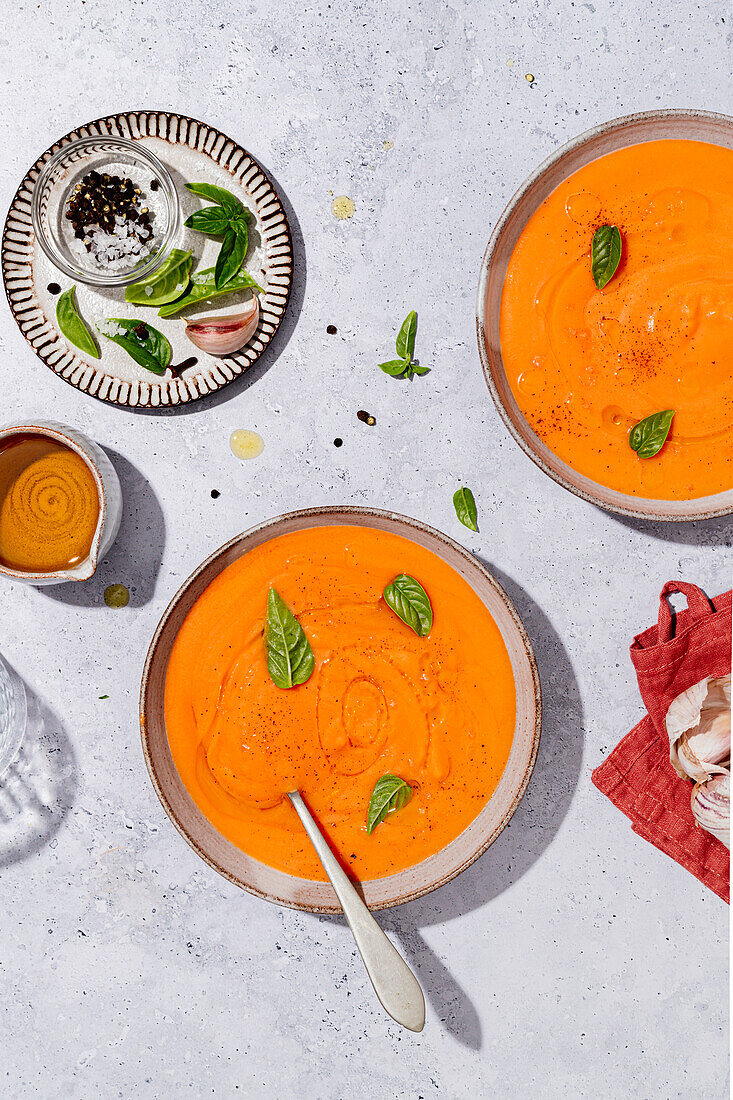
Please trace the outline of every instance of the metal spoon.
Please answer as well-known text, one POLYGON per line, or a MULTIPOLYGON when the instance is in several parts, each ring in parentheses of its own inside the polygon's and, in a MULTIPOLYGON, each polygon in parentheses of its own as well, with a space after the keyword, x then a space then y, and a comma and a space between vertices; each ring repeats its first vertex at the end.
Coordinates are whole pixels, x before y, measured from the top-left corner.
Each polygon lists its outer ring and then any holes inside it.
POLYGON ((415 1033, 423 1030, 425 1019, 425 1002, 421 988, 412 972, 378 924, 357 892, 331 850, 297 789, 287 793, 307 833, 336 893, 379 1001, 394 1020, 415 1033))

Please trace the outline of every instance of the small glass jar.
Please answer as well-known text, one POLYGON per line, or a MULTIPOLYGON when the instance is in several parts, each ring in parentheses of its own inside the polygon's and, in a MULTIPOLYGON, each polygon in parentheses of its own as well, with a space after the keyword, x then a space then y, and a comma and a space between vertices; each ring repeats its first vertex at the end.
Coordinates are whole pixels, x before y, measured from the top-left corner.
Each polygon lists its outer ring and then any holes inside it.
POLYGON ((39 245, 51 262, 74 281, 101 288, 121 287, 145 278, 159 268, 169 254, 180 231, 181 219, 180 201, 171 175, 159 159, 140 142, 118 137, 102 135, 75 140, 62 146, 41 168, 33 193, 31 212, 33 228, 39 245), (114 270, 105 270, 76 238, 66 215, 69 201, 80 183, 89 172, 110 173, 117 175, 125 174, 142 187, 147 202, 154 206, 150 246, 142 257, 131 254, 129 266, 117 264, 114 270))

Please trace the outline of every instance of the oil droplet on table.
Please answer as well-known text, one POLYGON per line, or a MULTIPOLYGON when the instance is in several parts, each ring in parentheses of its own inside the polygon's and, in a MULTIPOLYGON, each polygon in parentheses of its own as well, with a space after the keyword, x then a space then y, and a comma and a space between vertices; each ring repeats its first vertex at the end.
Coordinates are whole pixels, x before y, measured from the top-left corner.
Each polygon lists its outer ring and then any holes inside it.
POLYGON ((355 203, 349 196, 336 196, 333 201, 331 207, 333 215, 339 220, 345 220, 351 218, 355 211, 355 203))
POLYGON ((114 609, 119 609, 128 605, 130 596, 129 591, 125 585, 117 583, 108 586, 104 592, 104 599, 107 606, 114 609))
POLYGON ((230 441, 230 446, 233 453, 239 459, 246 460, 255 458, 261 454, 264 448, 264 441, 260 435, 255 431, 244 429, 237 429, 231 434, 230 441))

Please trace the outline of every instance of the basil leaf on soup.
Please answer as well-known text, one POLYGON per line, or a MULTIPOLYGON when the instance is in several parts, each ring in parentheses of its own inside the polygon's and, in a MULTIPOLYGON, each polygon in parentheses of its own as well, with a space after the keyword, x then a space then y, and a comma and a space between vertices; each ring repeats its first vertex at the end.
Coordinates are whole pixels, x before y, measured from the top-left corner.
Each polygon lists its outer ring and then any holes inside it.
POLYGON ((429 597, 420 583, 410 575, 401 574, 385 587, 383 594, 385 601, 394 613, 419 636, 424 637, 429 634, 433 624, 433 612, 429 597))
POLYGON ((234 194, 224 188, 205 183, 186 183, 186 187, 189 191, 218 205, 230 216, 241 215, 251 220, 253 215, 234 194))
POLYGON ((239 272, 245 257, 248 240, 246 224, 242 222, 242 228, 228 228, 225 234, 215 267, 215 285, 217 289, 221 289, 239 272))
POLYGON ((629 445, 641 459, 653 457, 660 451, 668 436, 675 410, 662 410, 643 419, 633 426, 629 434, 629 445))
POLYGON ((231 294, 244 289, 252 289, 263 293, 263 289, 246 271, 241 270, 222 287, 217 289, 215 283, 215 268, 210 268, 193 273, 187 293, 181 298, 161 308, 157 315, 164 318, 173 316, 187 308, 208 300, 231 294))
POLYGON ((375 785, 370 800, 367 817, 367 833, 371 834, 375 827, 385 819, 387 815, 405 806, 412 796, 412 789, 406 781, 395 775, 388 773, 379 778, 375 785))
POLYGON ((147 278, 127 286, 125 292, 125 300, 130 303, 152 306, 161 306, 180 298, 188 288, 192 263, 192 252, 174 248, 162 265, 147 278))
POLYGON ((404 359, 412 360, 414 351, 417 327, 417 313, 413 310, 408 315, 402 325, 396 339, 396 349, 397 355, 404 359))
POLYGON ((455 493, 453 497, 454 507, 458 518, 464 526, 473 531, 478 531, 477 522, 477 509, 474 496, 470 488, 466 487, 461 487, 455 493))
POLYGON ((605 224, 597 228, 594 234, 591 247, 591 272, 597 289, 603 289, 616 272, 620 262, 622 250, 622 239, 618 226, 605 224))
POLYGON ((306 636, 299 622, 275 589, 271 588, 268 595, 265 641, 268 653, 268 669, 270 677, 279 688, 288 689, 307 681, 314 671, 315 663, 313 652, 306 636))
POLYGON ((125 350, 128 355, 141 366, 155 374, 162 375, 170 363, 172 356, 172 348, 166 337, 160 332, 145 322, 138 319, 120 318, 109 318, 97 323, 97 329, 104 336, 125 350))
POLYGON ((203 208, 193 212, 184 223, 185 227, 210 235, 223 235, 229 227, 230 219, 225 210, 217 206, 203 208))
POLYGON ((80 313, 75 300, 76 285, 73 285, 58 298, 56 309, 56 318, 59 329, 69 342, 86 354, 96 359, 100 359, 101 355, 93 335, 80 313))

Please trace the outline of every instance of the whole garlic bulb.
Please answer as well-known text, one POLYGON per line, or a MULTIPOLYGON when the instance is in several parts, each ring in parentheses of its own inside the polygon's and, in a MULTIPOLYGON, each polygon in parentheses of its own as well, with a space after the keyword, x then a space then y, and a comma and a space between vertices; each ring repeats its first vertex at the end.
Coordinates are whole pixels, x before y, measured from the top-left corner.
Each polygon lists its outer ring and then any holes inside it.
POLYGON ((678 775, 702 784, 711 776, 727 770, 719 765, 730 760, 731 742, 731 676, 727 675, 719 678, 707 677, 678 696, 669 707, 665 721, 670 743, 670 760, 678 775))
POLYGON ((699 825, 718 839, 730 850, 730 766, 731 744, 731 675, 717 678, 707 677, 679 695, 670 705, 665 720, 670 743, 670 761, 680 778, 690 778, 695 782, 691 802, 692 812, 699 825))

